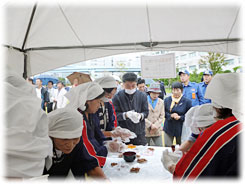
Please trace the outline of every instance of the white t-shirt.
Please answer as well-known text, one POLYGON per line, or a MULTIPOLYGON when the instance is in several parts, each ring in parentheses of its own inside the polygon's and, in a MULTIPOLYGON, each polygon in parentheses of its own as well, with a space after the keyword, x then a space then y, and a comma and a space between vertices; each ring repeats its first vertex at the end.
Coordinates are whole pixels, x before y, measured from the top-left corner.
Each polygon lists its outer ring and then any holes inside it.
POLYGON ((36 89, 37 97, 41 99, 41 89, 43 88, 38 89, 37 87, 36 89))

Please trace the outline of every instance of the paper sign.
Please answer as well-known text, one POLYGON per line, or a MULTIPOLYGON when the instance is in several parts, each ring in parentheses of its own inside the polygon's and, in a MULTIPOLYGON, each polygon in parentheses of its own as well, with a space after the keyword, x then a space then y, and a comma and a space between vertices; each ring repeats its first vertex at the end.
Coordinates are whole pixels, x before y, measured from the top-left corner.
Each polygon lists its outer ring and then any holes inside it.
POLYGON ((142 78, 175 78, 176 76, 176 75, 175 54, 173 53, 169 54, 156 56, 142 56, 141 59, 141 72, 142 78))

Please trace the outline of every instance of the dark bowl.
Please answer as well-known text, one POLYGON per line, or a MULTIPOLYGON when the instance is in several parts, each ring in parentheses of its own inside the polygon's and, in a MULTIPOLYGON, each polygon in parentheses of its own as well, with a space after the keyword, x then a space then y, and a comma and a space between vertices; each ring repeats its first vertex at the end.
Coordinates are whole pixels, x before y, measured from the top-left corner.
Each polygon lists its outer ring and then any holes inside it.
POLYGON ((135 160, 136 156, 136 152, 128 151, 129 152, 124 152, 123 155, 124 160, 127 162, 133 162, 135 160))

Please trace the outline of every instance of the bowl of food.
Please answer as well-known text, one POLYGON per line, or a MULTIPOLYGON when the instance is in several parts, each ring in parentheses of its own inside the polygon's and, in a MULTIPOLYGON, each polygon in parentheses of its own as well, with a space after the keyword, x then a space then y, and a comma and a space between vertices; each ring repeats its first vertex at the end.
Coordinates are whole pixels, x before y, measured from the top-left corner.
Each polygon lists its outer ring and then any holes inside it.
POLYGON ((125 152, 123 153, 123 157, 126 162, 133 162, 135 160, 136 156, 136 152, 130 151, 125 152))

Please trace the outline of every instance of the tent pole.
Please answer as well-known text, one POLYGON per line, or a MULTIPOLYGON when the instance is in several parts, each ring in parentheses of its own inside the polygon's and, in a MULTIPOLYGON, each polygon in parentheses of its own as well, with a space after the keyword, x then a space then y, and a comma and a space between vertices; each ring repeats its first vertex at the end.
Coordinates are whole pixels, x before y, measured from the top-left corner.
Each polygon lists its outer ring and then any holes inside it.
POLYGON ((24 56, 24 67, 23 78, 26 79, 27 77, 27 53, 25 52, 23 52, 24 56))
POLYGON ((24 69, 23 76, 25 80, 27 77, 27 56, 28 58, 26 51, 24 50, 26 43, 30 30, 32 23, 35 12, 36 11, 37 3, 35 3, 32 11, 29 23, 27 29, 23 43, 21 51, 23 52, 24 56, 24 69))

